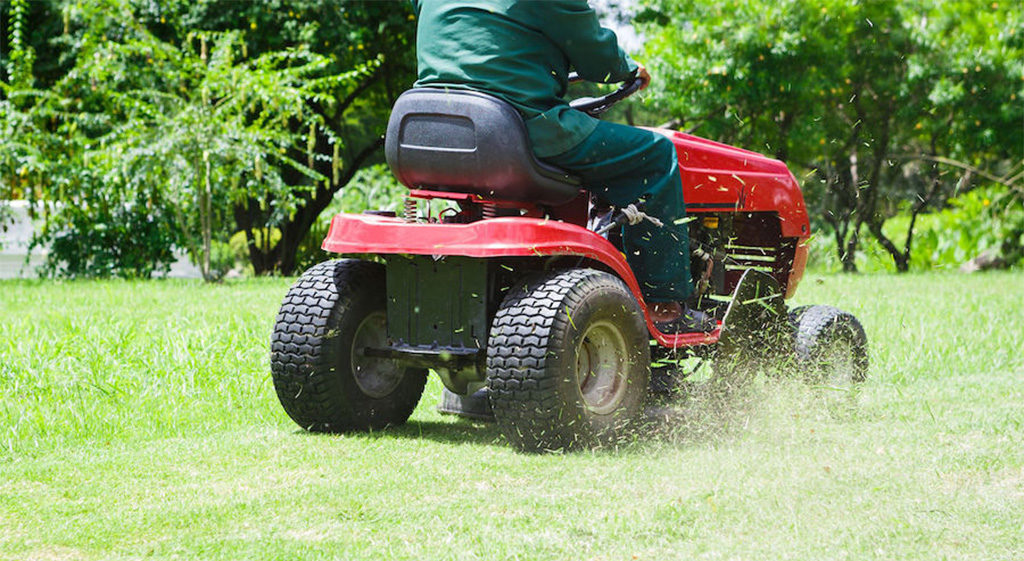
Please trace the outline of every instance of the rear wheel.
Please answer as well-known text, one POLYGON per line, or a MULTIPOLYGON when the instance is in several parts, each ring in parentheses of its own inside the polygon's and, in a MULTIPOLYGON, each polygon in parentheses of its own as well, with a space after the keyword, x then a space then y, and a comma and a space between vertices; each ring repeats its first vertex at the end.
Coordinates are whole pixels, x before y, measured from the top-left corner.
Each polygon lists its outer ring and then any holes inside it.
POLYGON ((868 365, 867 338, 863 328, 857 319, 851 314, 830 306, 809 306, 795 310, 791 317, 796 329, 795 351, 798 364, 808 382, 836 387, 849 387, 866 379, 868 365))
POLYGON ((392 360, 365 356, 365 348, 386 346, 386 313, 385 268, 377 263, 349 259, 321 263, 311 268, 291 287, 280 308, 271 341, 271 366, 274 385, 281 404, 292 419, 307 430, 322 432, 365 430, 404 423, 419 401, 426 379, 426 370, 405 367, 392 360))
POLYGON ((495 419, 506 438, 520 450, 535 452, 597 446, 613 443, 629 433, 640 417, 648 391, 650 358, 647 329, 638 303, 623 282, 612 274, 590 269, 573 269, 552 273, 514 288, 502 304, 492 323, 487 358, 488 388, 495 419))

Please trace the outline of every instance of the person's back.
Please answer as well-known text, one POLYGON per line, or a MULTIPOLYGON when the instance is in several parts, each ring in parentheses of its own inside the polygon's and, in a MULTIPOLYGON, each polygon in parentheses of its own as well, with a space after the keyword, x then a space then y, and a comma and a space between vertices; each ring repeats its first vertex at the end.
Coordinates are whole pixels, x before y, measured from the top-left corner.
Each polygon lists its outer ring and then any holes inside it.
POLYGON ((652 318, 666 332, 709 331, 716 323, 708 316, 683 304, 693 293, 689 270, 689 244, 681 184, 674 146, 666 137, 645 130, 603 122, 570 108, 564 98, 569 70, 574 68, 586 81, 619 82, 639 76, 647 83, 651 77, 622 51, 613 32, 600 26, 596 15, 585 0, 412 0, 418 17, 417 51, 419 76, 415 87, 467 89, 493 95, 513 105, 524 118, 535 155, 582 178, 585 188, 618 207, 645 200, 648 211, 665 225, 657 228, 646 222, 623 229, 623 242, 628 262, 641 285, 652 318))
POLYGON ((638 67, 619 47, 614 33, 601 27, 593 10, 582 0, 515 1, 511 0, 421 0, 415 3, 418 20, 417 51, 419 73, 415 87, 451 87, 488 93, 509 102, 525 117, 536 155, 546 157, 561 153, 576 145, 594 130, 596 122, 584 114, 570 109, 564 100, 571 66, 586 80, 605 82, 625 81, 638 67))

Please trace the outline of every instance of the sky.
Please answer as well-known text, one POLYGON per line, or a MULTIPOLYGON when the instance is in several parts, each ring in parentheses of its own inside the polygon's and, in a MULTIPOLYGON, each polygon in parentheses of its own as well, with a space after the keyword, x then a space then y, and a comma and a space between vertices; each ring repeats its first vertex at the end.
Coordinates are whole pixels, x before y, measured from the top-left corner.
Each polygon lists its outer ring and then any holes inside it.
POLYGON ((624 22, 618 21, 614 18, 607 15, 610 8, 615 7, 621 8, 628 12, 632 11, 636 4, 636 0, 590 0, 590 3, 601 16, 601 21, 602 25, 614 31, 618 37, 620 46, 628 52, 633 53, 639 51, 643 43, 642 39, 629 21, 624 22))

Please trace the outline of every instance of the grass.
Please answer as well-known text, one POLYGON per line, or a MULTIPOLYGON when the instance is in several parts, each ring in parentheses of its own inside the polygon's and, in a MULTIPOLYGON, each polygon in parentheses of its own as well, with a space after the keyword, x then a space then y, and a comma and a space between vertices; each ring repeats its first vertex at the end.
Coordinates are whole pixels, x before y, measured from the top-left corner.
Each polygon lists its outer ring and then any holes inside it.
POLYGON ((379 433, 335 436, 304 434, 281 412, 268 375, 268 339, 274 316, 289 280, 265 279, 211 286, 190 282, 0 282, 0 559, 883 559, 1024 559, 1024 273, 979 275, 829 276, 805 278, 795 303, 830 303, 853 312, 864 322, 871 342, 870 380, 855 395, 838 396, 791 381, 759 384, 723 409, 689 402, 685 418, 617 450, 546 456, 519 455, 506 446, 492 425, 443 418, 434 411, 441 388, 433 378, 409 425, 379 433))

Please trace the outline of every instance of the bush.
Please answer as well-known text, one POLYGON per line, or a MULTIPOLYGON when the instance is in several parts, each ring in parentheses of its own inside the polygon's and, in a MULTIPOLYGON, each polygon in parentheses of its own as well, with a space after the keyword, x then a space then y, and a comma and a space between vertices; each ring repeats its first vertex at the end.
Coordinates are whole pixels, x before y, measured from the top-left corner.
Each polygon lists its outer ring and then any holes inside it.
POLYGON ((406 188, 397 181, 386 164, 378 164, 359 171, 345 188, 336 195, 332 203, 321 217, 328 215, 327 222, 335 214, 341 212, 358 213, 368 210, 388 210, 395 211, 400 213, 404 198, 407 193, 406 188))
POLYGON ((46 240, 49 250, 40 272, 43 276, 147 278, 158 272, 167 272, 176 259, 173 249, 181 241, 181 235, 172 218, 162 213, 159 208, 148 208, 141 200, 131 204, 122 204, 87 206, 66 206, 52 216, 45 226, 42 234, 33 240, 31 248, 41 246, 46 240))
MULTIPOLYGON (((914 231, 914 241, 911 254, 911 270, 955 270, 968 261, 984 253, 991 253, 1010 267, 1024 266, 1024 208, 1014 191, 997 185, 972 190, 949 200, 948 207, 938 212, 918 215, 914 231)), ((858 270, 866 272, 895 272, 891 256, 864 229, 862 233, 862 243, 856 257, 858 270)), ((811 241, 811 257, 808 265, 813 269, 834 272, 842 269, 829 234, 818 233, 811 241)), ((910 216, 900 215, 886 221, 883 230, 895 243, 902 245, 908 228, 910 216)))

